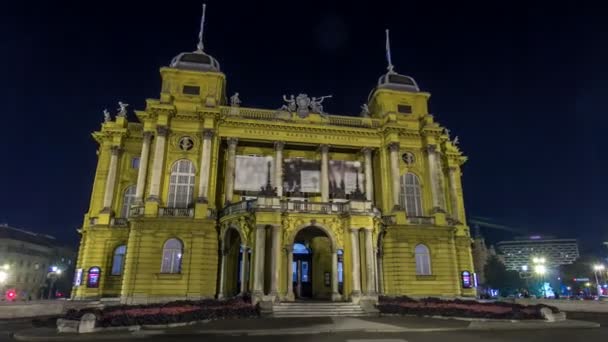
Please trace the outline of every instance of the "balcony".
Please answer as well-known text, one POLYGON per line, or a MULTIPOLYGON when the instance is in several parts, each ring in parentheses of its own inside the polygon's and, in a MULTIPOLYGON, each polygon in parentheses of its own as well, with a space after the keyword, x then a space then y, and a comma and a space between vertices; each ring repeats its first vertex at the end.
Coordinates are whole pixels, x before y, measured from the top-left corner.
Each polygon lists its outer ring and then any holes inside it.
POLYGON ((117 217, 112 219, 112 226, 127 226, 128 224, 128 219, 126 218, 119 218, 117 217))
POLYGON ((144 206, 132 206, 129 210, 129 217, 136 217, 143 216, 144 214, 144 206))
POLYGON ((194 217, 194 208, 175 208, 165 207, 162 207, 158 208, 158 216, 163 217, 190 217, 190 218, 194 217))
POLYGON ((417 225, 434 225, 434 217, 424 216, 414 216, 410 217, 406 217, 408 224, 417 225))
POLYGON ((311 202, 299 200, 281 199, 278 197, 258 197, 257 199, 247 200, 235 203, 226 207, 221 211, 220 216, 221 217, 239 213, 244 213, 258 211, 269 211, 292 212, 310 213, 331 214, 371 214, 379 216, 380 214, 379 210, 373 206, 371 202, 367 201, 324 202, 311 202))

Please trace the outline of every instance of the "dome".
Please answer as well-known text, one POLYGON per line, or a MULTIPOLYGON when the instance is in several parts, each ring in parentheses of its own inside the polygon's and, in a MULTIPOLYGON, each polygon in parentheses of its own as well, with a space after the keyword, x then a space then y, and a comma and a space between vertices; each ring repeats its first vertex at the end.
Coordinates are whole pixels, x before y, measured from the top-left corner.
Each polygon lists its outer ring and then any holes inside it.
POLYGON ((219 63, 216 59, 202 51, 200 48, 195 51, 191 52, 187 52, 181 53, 175 57, 173 59, 170 64, 171 67, 179 69, 199 71, 213 71, 218 72, 220 71, 220 67, 219 63))
POLYGON ((378 89, 383 88, 388 89, 401 90, 413 92, 419 92, 420 90, 416 82, 412 77, 404 75, 399 74, 393 71, 389 71, 389 72, 383 75, 379 78, 377 87, 378 89))

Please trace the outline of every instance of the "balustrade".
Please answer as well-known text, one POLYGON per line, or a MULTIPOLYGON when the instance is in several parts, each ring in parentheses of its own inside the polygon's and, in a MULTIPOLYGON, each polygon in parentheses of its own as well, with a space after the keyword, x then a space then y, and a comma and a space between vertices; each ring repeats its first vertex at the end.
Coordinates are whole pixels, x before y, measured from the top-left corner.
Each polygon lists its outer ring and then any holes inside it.
POLYGON ((159 216, 164 217, 193 217, 194 215, 194 209, 192 208, 176 208, 164 207, 160 207, 158 212, 159 216))

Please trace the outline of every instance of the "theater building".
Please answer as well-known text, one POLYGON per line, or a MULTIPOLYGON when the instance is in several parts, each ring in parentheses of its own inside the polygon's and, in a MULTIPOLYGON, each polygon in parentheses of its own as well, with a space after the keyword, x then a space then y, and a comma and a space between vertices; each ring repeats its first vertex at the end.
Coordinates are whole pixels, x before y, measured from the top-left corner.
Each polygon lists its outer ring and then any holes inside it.
POLYGON ((461 166, 467 159, 427 108, 430 94, 421 90, 413 78, 394 72, 392 64, 365 101, 361 117, 326 114, 319 99, 302 94, 280 98, 267 109, 246 107, 236 95, 227 95, 227 78, 218 61, 199 46, 196 51, 178 54, 167 67, 161 67, 162 88, 158 99, 147 99, 145 108, 135 111, 132 121, 124 103, 114 119, 107 114, 100 130, 92 134, 98 145, 98 158, 89 210, 84 216, 73 297, 77 299, 118 298, 124 303, 145 303, 178 299, 223 298, 250 293, 254 301, 292 301, 298 299, 323 299, 333 301, 375 300, 379 294, 419 296, 475 296, 475 291, 467 277, 473 274, 470 233, 466 224, 461 181, 461 166))

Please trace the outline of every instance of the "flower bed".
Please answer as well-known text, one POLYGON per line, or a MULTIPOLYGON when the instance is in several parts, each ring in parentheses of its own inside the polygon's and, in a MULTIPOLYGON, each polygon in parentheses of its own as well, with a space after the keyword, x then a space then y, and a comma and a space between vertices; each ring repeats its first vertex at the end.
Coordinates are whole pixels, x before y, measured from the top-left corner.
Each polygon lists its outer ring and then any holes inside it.
POLYGON ((190 301, 177 301, 161 304, 139 305, 129 306, 125 305, 108 307, 100 310, 69 310, 63 318, 69 320, 79 320, 85 313, 94 313, 97 319, 96 326, 101 327, 111 327, 141 325, 155 325, 219 319, 236 318, 250 318, 259 316, 259 312, 258 307, 253 305, 248 301, 238 298, 224 301, 212 300, 190 301))
POLYGON ((554 313, 560 312, 557 308, 541 304, 530 306, 526 306, 512 303, 498 302, 490 302, 484 303, 473 300, 444 300, 436 298, 426 298, 417 300, 407 297, 380 297, 377 306, 378 310, 384 314, 418 315, 419 316, 438 316, 495 319, 514 319, 518 320, 535 319, 543 319, 541 312, 541 308, 548 308, 554 313))

